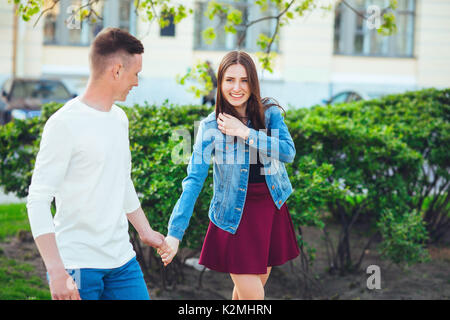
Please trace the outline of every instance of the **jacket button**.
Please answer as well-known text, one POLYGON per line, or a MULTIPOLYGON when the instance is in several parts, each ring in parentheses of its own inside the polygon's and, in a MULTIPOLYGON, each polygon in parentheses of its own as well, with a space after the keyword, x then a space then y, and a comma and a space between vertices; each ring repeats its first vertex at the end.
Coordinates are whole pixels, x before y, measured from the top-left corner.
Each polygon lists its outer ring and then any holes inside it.
POLYGON ((268 174, 270 174, 271 170, 270 172, 270 168, 268 171, 268 174))
POLYGON ((272 190, 276 189, 275 188, 274 184, 273 186, 272 184, 272 190))
POLYGON ((249 142, 250 145, 253 144, 254 140, 253 142, 253 139, 250 139, 249 142))
POLYGON ((280 200, 278 203, 281 205, 282 201, 280 200))

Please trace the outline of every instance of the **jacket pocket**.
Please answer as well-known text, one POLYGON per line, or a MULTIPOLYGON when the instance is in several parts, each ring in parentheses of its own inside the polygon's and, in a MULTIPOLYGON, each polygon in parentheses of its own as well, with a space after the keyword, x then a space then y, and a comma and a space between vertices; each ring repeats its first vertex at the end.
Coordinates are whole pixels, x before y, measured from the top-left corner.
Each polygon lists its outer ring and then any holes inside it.
POLYGON ((235 138, 231 136, 227 136, 222 134, 223 135, 215 138, 214 145, 214 151, 216 162, 220 164, 234 164, 236 157, 237 143, 235 138))
POLYGON ((223 223, 224 214, 225 210, 224 206, 222 205, 222 201, 217 198, 219 197, 214 197, 212 201, 211 207, 211 211, 216 221, 220 223, 223 223))

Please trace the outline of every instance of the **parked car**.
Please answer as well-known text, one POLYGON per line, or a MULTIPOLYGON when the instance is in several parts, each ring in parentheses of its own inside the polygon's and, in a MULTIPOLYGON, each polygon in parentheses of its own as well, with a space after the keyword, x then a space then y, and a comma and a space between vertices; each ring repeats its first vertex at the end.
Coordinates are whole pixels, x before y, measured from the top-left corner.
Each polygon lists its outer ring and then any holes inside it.
POLYGON ((68 90, 61 80, 44 79, 12 78, 5 81, 1 89, 0 104, 0 124, 5 124, 14 119, 23 119, 35 117, 40 115, 42 105, 49 102, 58 102, 63 103, 76 96, 68 90))
POLYGON ((368 100, 376 98, 381 96, 381 94, 368 94, 360 92, 352 91, 344 91, 333 95, 330 99, 326 99, 322 100, 323 103, 328 105, 340 103, 347 103, 362 100, 368 100))

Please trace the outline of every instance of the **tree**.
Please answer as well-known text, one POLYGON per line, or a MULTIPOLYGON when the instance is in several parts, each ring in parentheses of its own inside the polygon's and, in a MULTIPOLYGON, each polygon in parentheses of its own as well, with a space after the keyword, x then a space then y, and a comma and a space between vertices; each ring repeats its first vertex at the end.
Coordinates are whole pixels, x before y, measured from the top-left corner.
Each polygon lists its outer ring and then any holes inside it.
MULTIPOLYGON (((236 33, 238 27, 242 33, 238 39, 236 49, 242 49, 243 41, 249 28, 264 21, 271 20, 275 21, 275 26, 270 35, 260 33, 256 41, 259 50, 256 54, 262 69, 272 72, 272 64, 275 54, 272 49, 274 42, 279 38, 280 29, 287 25, 291 21, 297 19, 314 10, 323 10, 332 11, 336 5, 344 5, 350 8, 358 15, 367 21, 371 28, 376 28, 380 34, 390 35, 396 32, 395 17, 393 12, 397 7, 397 0, 389 0, 389 5, 382 9, 376 6, 369 6, 366 13, 360 12, 347 0, 254 0, 255 5, 259 6, 262 16, 252 20, 247 19, 236 5, 241 0, 228 1, 214 0, 209 2, 205 14, 211 21, 217 17, 224 22, 222 31, 212 27, 207 28, 201 33, 206 43, 210 44, 215 40, 217 32, 236 33), (269 7, 275 8, 276 15, 268 10, 269 7)), ((173 17, 173 23, 178 23, 194 12, 190 6, 195 1, 189 1, 189 6, 174 0, 135 0, 136 15, 146 18, 149 22, 156 21, 162 28, 167 26, 173 17)), ((21 15, 23 20, 28 21, 34 16, 38 15, 35 24, 48 12, 53 9, 60 0, 8 0, 17 6, 17 14, 21 15)), ((212 89, 212 82, 210 77, 207 73, 207 67, 203 62, 189 69, 186 75, 179 77, 178 82, 185 85, 187 80, 193 80, 200 84, 201 89, 191 86, 190 90, 198 97, 207 93, 212 89)), ((97 2, 109 0, 87 0, 73 10, 73 18, 79 21, 86 20, 94 22, 102 18, 100 13, 95 10, 97 2)))

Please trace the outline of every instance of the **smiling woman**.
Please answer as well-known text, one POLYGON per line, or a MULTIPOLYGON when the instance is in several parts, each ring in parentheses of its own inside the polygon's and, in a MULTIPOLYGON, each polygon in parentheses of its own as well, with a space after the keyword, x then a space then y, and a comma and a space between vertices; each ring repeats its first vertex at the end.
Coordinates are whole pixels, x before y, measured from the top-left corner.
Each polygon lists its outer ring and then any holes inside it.
POLYGON ((182 181, 183 191, 173 210, 169 221, 167 241, 172 250, 160 254, 165 265, 170 263, 177 252, 178 246, 188 225, 195 203, 209 170, 210 159, 214 157, 214 194, 208 214, 210 221, 201 252, 199 264, 216 271, 229 273, 235 286, 231 298, 240 300, 257 299, 264 299, 264 286, 269 277, 272 266, 280 265, 300 255, 291 218, 285 202, 293 190, 283 162, 292 162, 295 155, 294 144, 277 104, 270 99, 261 99, 259 83, 255 64, 249 55, 242 51, 231 51, 223 58, 218 70, 218 82, 216 110, 201 122, 191 159, 188 168, 188 176, 182 181), (242 157, 232 157, 238 149, 242 150, 242 157), (226 155, 227 161, 221 161, 222 155, 226 155))
POLYGON ((255 130, 265 129, 264 118, 264 108, 261 100, 259 82, 256 69, 256 66, 250 56, 244 52, 240 51, 230 51, 223 59, 219 67, 217 78, 218 83, 216 113, 216 119, 221 113, 225 113, 237 118, 251 121, 255 130))
POLYGON ((227 98, 230 104, 234 106, 242 117, 246 116, 245 112, 246 102, 250 96, 250 90, 249 90, 247 74, 245 68, 239 64, 230 66, 225 73, 224 80, 222 83, 222 92, 227 98))

